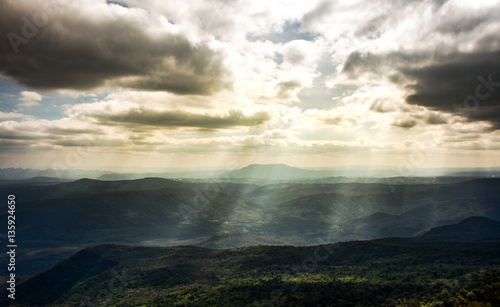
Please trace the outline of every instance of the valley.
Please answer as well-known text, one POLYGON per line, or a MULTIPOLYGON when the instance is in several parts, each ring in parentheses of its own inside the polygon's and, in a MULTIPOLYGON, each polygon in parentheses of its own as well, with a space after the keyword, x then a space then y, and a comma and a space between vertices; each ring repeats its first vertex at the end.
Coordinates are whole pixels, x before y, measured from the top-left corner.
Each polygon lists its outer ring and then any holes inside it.
MULTIPOLYGON (((345 178, 335 177, 288 180, 276 178, 260 180, 243 168, 236 178, 182 179, 149 178, 112 181, 85 179, 62 182, 49 178, 6 182, 0 186, 0 193, 16 195, 17 234, 18 244, 16 275, 20 284, 18 291, 27 305, 58 304, 62 306, 77 306, 88 297, 100 299, 98 305, 165 305, 214 306, 219 302, 231 307, 230 302, 240 302, 241 306, 252 305, 258 296, 262 306, 316 304, 318 299, 324 304, 347 306, 359 295, 361 304, 394 306, 439 299, 439 293, 449 290, 450 301, 459 287, 476 287, 484 274, 499 272, 500 212, 500 179, 459 177, 415 178, 345 178), (99 293, 105 283, 116 283, 116 272, 130 272, 133 277, 122 292, 101 297, 99 293), (282 292, 267 293, 271 287, 282 292), (290 291, 296 284, 302 289, 290 291), (333 298, 325 292, 338 293, 333 298), (365 290, 358 294, 360 284, 365 290)), ((1 254, 0 259, 7 261, 7 254, 1 254)), ((5 209, 0 218, 7 218, 5 209)))

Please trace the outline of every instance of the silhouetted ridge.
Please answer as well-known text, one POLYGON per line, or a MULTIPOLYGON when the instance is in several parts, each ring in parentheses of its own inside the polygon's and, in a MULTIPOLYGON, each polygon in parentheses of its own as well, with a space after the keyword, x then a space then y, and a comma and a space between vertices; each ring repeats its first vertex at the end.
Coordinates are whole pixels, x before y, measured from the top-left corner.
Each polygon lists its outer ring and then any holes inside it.
POLYGON ((62 297, 72 288, 77 284, 113 267, 119 263, 102 256, 103 253, 108 252, 111 247, 110 245, 84 249, 60 263, 51 269, 36 276, 36 278, 29 279, 20 285, 20 291, 23 295, 17 296, 16 303, 28 303, 32 305, 43 305, 55 302, 58 298, 62 297), (21 292, 24 288, 31 290, 27 292, 21 292))
POLYGON ((271 291, 300 284, 290 292, 281 305, 292 306, 319 306, 317 299, 321 299, 321 306, 379 306, 387 306, 399 299, 413 298, 420 294, 428 296, 441 293, 443 289, 437 282, 451 278, 460 279, 468 275, 484 271, 484 263, 491 263, 491 267, 498 266, 499 245, 495 242, 472 243, 442 242, 433 242, 416 239, 391 238, 368 241, 359 241, 303 247, 281 246, 258 246, 227 250, 215 250, 189 246, 167 247, 138 247, 119 245, 102 245, 82 250, 49 270, 19 284, 17 304, 39 305, 55 304, 63 306, 254 306, 256 300, 269 298, 271 291), (285 283, 280 279, 294 277, 294 283, 285 283), (312 266, 315 274, 307 274, 312 266), (445 267, 443 272, 443 264, 454 264, 445 267), (388 297, 380 296, 384 292, 388 297))
POLYGON ((477 216, 473 216, 466 219, 459 223, 457 224, 462 226, 471 227, 482 227, 486 226, 491 227, 500 226, 500 222, 484 217, 477 216))
POLYGON ((420 237, 427 240, 446 241, 457 241, 462 242, 473 241, 500 240, 500 222, 483 217, 471 217, 457 224, 447 225, 433 228, 420 237))

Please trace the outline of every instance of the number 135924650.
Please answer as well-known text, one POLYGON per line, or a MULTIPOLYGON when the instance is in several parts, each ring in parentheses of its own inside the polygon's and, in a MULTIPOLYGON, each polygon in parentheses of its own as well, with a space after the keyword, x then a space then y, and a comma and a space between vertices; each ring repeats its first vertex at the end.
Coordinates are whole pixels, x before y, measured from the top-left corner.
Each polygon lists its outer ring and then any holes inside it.
POLYGON ((7 232, 8 239, 8 243, 11 244, 15 244, 16 240, 15 223, 15 217, 16 219, 15 212, 16 207, 15 202, 15 195, 9 195, 8 198, 8 234, 7 232))

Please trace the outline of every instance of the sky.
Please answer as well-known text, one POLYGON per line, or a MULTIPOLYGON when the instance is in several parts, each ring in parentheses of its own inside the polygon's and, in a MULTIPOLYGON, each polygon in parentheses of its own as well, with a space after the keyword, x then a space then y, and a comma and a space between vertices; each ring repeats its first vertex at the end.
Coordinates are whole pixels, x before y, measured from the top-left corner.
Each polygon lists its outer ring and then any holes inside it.
POLYGON ((237 168, 253 163, 281 163, 304 168, 341 166, 392 167, 400 171, 428 167, 492 167, 500 164, 500 1, 435 0, 431 1, 243 1, 221 0, 200 1, 2 0, 0 4, 0 167, 89 169, 114 170, 129 168, 237 168))

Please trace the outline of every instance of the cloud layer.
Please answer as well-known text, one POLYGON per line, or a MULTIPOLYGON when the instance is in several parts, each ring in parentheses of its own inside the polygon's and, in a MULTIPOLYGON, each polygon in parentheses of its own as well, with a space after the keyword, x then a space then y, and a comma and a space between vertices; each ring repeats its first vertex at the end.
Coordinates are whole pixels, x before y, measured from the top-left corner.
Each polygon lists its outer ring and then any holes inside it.
POLYGON ((475 2, 459 0, 389 1, 236 1, 126 0, 119 4, 102 0, 69 1, 63 0, 5 0, 0 11, 0 154, 6 166, 22 166, 31 163, 45 165, 66 151, 86 152, 82 166, 94 165, 100 161, 132 161, 137 165, 160 163, 165 155, 182 164, 210 165, 225 162, 230 154, 238 161, 257 155, 263 161, 310 165, 371 164, 389 165, 406 161, 415 150, 426 148, 426 158, 422 165, 496 165, 500 147, 500 11, 499 0, 475 2))
POLYGON ((221 55, 210 47, 208 43, 203 41, 193 42, 166 19, 155 16, 140 8, 127 9, 117 5, 109 5, 100 1, 92 1, 82 10, 76 4, 51 2, 4 1, 4 7, 0 13, 0 36, 4 38, 0 47, 0 69, 4 75, 12 79, 22 86, 44 90, 63 89, 86 90, 102 87, 123 87, 144 90, 164 90, 179 94, 209 94, 224 87, 224 71, 221 55))

